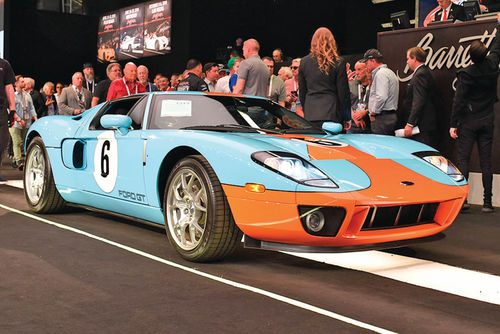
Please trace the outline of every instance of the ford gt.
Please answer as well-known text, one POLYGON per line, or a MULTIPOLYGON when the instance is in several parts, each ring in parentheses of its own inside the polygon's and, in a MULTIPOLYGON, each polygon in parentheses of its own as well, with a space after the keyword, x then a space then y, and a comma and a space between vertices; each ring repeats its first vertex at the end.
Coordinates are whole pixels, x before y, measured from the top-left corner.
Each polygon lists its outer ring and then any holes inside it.
POLYGON ((53 116, 41 118, 30 127, 26 140, 26 164, 24 172, 24 192, 29 209, 39 213, 58 212, 69 206, 78 206, 107 211, 144 222, 163 226, 171 244, 184 259, 198 262, 220 260, 230 255, 241 243, 243 237, 245 247, 303 252, 336 252, 397 247, 438 238, 457 216, 468 194, 467 182, 457 168, 436 150, 418 142, 393 136, 341 134, 342 125, 327 122, 319 129, 294 113, 266 99, 241 95, 195 92, 155 92, 119 98, 94 107, 77 116, 53 116))

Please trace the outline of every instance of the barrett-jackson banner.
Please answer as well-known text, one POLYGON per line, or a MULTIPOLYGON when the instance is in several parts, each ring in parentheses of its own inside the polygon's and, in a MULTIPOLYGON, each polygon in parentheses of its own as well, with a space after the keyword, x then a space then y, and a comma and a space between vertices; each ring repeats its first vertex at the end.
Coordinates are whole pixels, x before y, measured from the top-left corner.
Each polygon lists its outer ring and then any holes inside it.
POLYGON ((118 50, 119 46, 119 12, 112 12, 100 18, 98 30, 98 60, 102 62, 108 62, 117 59, 118 50))
MULTIPOLYGON (((456 82, 456 71, 469 65, 470 61, 469 51, 470 45, 474 40, 482 40, 489 48, 495 37, 497 24, 495 19, 445 25, 423 28, 411 29, 378 33, 378 48, 384 56, 384 61, 397 75, 400 81, 400 92, 398 116, 401 125, 405 123, 408 113, 408 107, 403 104, 408 83, 412 76, 406 63, 406 50, 418 45, 429 53, 425 63, 431 70, 439 89, 437 102, 440 111, 438 123, 439 135, 439 144, 437 149, 456 162, 456 142, 449 135, 449 126, 452 102, 454 94, 454 86, 456 82)), ((496 103, 495 108, 496 118, 495 123, 494 148, 500 146, 500 119, 498 115, 500 104, 496 103)), ((493 169, 496 174, 500 174, 500 150, 493 149, 493 169)), ((471 171, 480 172, 476 147, 472 159, 471 171)))
POLYGON ((143 37, 144 25, 144 6, 142 3, 141 5, 128 7, 120 10, 120 49, 118 57, 120 59, 125 59, 138 58, 143 56, 143 50, 144 42, 143 37))

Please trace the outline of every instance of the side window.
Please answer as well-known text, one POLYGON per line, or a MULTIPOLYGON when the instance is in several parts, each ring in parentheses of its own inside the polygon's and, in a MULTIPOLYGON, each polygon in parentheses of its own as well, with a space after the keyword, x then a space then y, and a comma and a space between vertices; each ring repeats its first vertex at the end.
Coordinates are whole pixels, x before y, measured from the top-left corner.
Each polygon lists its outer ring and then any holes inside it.
POLYGON ((213 126, 223 124, 235 124, 235 120, 224 105, 224 104, 208 96, 198 95, 157 95, 152 102, 152 106, 149 114, 148 129, 179 129, 191 126, 213 126))
MULTIPOLYGON (((89 130, 105 130, 101 125, 100 120, 103 115, 111 114, 120 115, 128 115, 132 110, 134 106, 142 99, 147 101, 147 96, 134 96, 136 97, 118 100, 104 105, 101 109, 96 115, 89 126, 89 130)), ((136 126, 140 126, 141 122, 135 125, 133 121, 132 127, 137 130, 136 126)))
POLYGON ((132 120, 132 126, 133 130, 137 130, 142 128, 142 125, 145 111, 148 100, 148 96, 145 96, 145 97, 139 100, 133 107, 128 114, 128 116, 130 116, 132 120))

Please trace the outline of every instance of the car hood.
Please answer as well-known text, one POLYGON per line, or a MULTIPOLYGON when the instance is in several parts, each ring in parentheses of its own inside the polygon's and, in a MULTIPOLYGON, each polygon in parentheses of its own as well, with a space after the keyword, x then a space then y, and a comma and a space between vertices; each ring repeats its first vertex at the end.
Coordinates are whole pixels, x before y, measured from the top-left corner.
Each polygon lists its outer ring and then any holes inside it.
POLYGON ((413 175, 418 174, 428 179, 447 185, 464 185, 465 181, 457 182, 437 168, 412 153, 429 151, 436 152, 433 148, 412 140, 390 136, 372 135, 311 135, 289 134, 282 135, 266 134, 231 134, 239 144, 245 144, 253 150, 277 151, 293 153, 307 160, 334 180, 342 191, 354 191, 370 187, 378 171, 389 169, 397 170, 400 175, 391 175, 404 181, 411 180, 413 175))

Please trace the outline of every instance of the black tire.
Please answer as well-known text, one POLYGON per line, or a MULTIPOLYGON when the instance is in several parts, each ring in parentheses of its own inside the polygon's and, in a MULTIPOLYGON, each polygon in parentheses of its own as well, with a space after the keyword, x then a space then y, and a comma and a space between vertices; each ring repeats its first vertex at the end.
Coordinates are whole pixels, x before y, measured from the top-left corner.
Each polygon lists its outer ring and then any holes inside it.
POLYGON ((53 213, 61 211, 65 208, 66 203, 59 193, 55 185, 49 159, 43 140, 39 137, 35 137, 30 143, 27 150, 23 183, 24 193, 26 201, 30 209, 38 213, 53 213))
POLYGON ((242 233, 235 223, 226 198, 220 183, 215 173, 206 159, 199 155, 193 155, 183 159, 175 165, 166 183, 163 204, 165 223, 165 229, 170 242, 175 249, 184 259, 195 262, 206 262, 220 260, 230 255, 237 249, 242 237, 242 233), (192 222, 183 227, 175 223, 183 220, 179 216, 184 216, 192 222), (202 233, 192 226, 196 226, 203 229, 202 233), (186 187, 182 184, 183 176, 185 181, 186 187), (193 201, 183 200, 190 197, 193 201), (205 212, 197 208, 206 208, 205 212), (183 199, 176 198, 176 196, 183 196, 183 199), (183 235, 185 238, 184 243, 181 239, 183 235), (188 194, 197 192, 195 196, 188 194), (182 203, 184 209, 179 209, 182 203))

